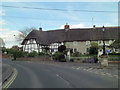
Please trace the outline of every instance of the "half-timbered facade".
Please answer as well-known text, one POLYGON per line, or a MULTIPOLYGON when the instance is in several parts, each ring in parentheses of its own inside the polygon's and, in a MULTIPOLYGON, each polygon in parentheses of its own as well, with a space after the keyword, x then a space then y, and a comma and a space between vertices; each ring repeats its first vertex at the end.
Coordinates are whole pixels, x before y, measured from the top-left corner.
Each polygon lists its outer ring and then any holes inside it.
MULTIPOLYGON (((42 52, 45 47, 49 47, 49 51, 51 52, 55 52, 58 51, 58 47, 65 44, 66 48, 71 48, 75 51, 76 50, 80 52, 81 53, 88 53, 90 46, 90 42, 97 42, 100 47, 102 46, 100 45, 104 45, 102 43, 103 38, 106 43, 106 46, 108 46, 112 43, 114 42, 117 37, 118 33, 118 27, 105 27, 105 30, 103 34, 102 27, 87 28, 71 29, 70 30, 69 25, 65 25, 65 28, 63 29, 56 30, 42 31, 42 28, 41 28, 38 30, 34 30, 28 34, 26 38, 24 39, 22 43, 23 47, 23 51, 31 52, 34 51, 38 52, 42 52), (104 35, 104 39, 103 37, 104 35)), ((100 49, 99 51, 103 51, 101 49, 102 49, 101 47, 100 49)))

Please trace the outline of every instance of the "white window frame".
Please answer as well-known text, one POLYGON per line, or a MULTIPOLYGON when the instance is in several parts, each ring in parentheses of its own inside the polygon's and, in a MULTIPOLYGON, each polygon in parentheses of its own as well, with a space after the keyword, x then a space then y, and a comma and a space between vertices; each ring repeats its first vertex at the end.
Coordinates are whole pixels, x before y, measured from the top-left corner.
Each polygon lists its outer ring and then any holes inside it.
POLYGON ((75 53, 75 50, 74 49, 76 49, 78 52, 78 48, 74 48, 73 47, 73 52, 75 53))
POLYGON ((73 41, 73 45, 77 45, 79 43, 77 41, 73 41))
POLYGON ((90 45, 90 41, 86 41, 86 45, 90 45))

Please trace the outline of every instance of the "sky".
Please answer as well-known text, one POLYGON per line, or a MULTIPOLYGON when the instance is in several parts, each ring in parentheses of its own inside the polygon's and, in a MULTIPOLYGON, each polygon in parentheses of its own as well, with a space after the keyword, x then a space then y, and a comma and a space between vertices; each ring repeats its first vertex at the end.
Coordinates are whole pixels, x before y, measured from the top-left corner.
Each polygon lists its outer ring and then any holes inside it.
POLYGON ((67 22, 70 26, 70 28, 84 28, 93 27, 93 25, 96 25, 96 27, 101 27, 104 25, 105 27, 118 26, 118 2, 2 2, 0 5, 0 39, 1 37, 4 41, 6 45, 4 46, 9 47, 10 47, 14 45, 19 45, 17 41, 16 43, 15 37, 20 33, 19 31, 24 29, 27 28, 36 27, 34 28, 39 29, 39 27, 42 27, 43 31, 60 29, 64 28, 64 26, 67 22), (52 10, 54 9, 60 9, 58 10, 52 10), (5 6, 9 6, 10 7, 5 7, 5 6))

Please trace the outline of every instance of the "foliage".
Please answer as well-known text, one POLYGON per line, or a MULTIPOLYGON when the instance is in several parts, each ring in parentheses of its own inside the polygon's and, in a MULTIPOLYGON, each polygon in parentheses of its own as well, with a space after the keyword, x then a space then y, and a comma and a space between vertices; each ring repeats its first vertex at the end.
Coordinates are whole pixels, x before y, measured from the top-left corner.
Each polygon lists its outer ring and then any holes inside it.
POLYGON ((93 46, 91 46, 89 50, 89 54, 96 55, 98 54, 98 48, 97 48, 93 46))
POLYGON ((29 52, 28 57, 34 57, 38 54, 36 53, 38 52, 34 51, 30 53, 29 52))
POLYGON ((54 60, 62 62, 66 62, 66 60, 64 54, 64 53, 57 51, 59 52, 54 53, 52 57, 53 57, 54 60))
POLYGON ((107 54, 109 55, 120 55, 120 53, 119 53, 112 52, 112 53, 107 54))
POLYGON ((108 61, 120 61, 120 58, 118 57, 110 57, 109 56, 108 61))
POLYGON ((98 56, 96 55, 94 55, 93 58, 95 62, 96 64, 98 60, 98 56))
POLYGON ((45 53, 43 52, 38 52, 38 55, 45 55, 45 53))
POLYGON ((44 53, 49 53, 47 52, 51 49, 50 48, 46 46, 47 47, 42 48, 44 49, 44 53))
POLYGON ((13 48, 9 48, 11 49, 6 49, 7 54, 12 54, 16 52, 17 52, 17 50, 13 48))
POLYGON ((15 51, 14 53, 13 51, 13 56, 16 58, 24 57, 24 53, 21 51, 15 51))
POLYGON ((13 48, 9 48, 11 49, 6 49, 7 54, 14 54, 12 55, 16 58, 27 56, 28 52, 19 51, 13 48))
POLYGON ((74 54, 73 52, 73 57, 79 57, 81 54, 82 53, 76 52, 74 54))
POLYGON ((73 49, 70 49, 70 54, 73 54, 73 49))
POLYGON ((91 46, 89 50, 89 54, 96 55, 98 54, 98 43, 93 42, 92 41, 91 46))
POLYGON ((98 50, 98 43, 92 42, 91 41, 91 46, 97 48, 98 50))
POLYGON ((64 52, 66 50, 66 46, 64 45, 60 45, 62 46, 58 47, 58 51, 60 52, 64 52))
POLYGON ((120 48, 120 33, 119 31, 118 36, 113 44, 112 43, 110 47, 119 48, 120 48))

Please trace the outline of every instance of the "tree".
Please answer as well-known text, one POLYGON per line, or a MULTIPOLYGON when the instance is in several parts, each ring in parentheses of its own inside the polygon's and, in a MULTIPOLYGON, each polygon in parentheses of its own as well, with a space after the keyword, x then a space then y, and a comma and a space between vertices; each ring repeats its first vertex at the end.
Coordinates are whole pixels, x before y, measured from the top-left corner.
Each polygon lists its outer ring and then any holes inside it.
POLYGON ((24 29, 19 31, 20 33, 16 36, 14 35, 16 39, 17 43, 18 41, 20 45, 21 43, 25 38, 32 30, 36 30, 36 28, 35 27, 27 28, 29 27, 25 28, 24 29))
POLYGON ((120 33, 119 31, 118 36, 113 44, 109 45, 111 46, 109 47, 120 48, 120 33))
POLYGON ((62 45, 58 47, 58 51, 60 52, 64 52, 66 50, 66 46, 64 45, 62 45))
POLYGON ((93 42, 92 41, 91 46, 89 50, 89 54, 97 55, 98 53, 98 43, 93 42))

